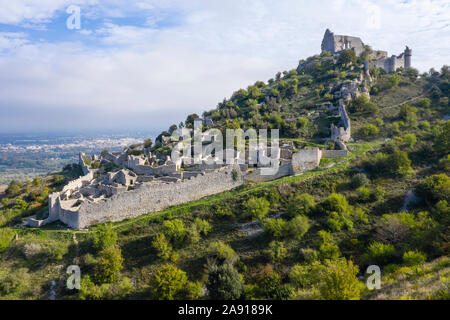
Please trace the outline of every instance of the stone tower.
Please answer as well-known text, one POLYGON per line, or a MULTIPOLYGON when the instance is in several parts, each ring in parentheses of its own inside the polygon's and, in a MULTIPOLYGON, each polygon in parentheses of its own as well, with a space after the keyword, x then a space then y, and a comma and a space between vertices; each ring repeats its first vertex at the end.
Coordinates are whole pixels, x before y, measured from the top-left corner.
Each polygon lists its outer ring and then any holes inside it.
POLYGON ((412 49, 410 49, 407 45, 404 52, 404 68, 410 68, 411 66, 412 49))

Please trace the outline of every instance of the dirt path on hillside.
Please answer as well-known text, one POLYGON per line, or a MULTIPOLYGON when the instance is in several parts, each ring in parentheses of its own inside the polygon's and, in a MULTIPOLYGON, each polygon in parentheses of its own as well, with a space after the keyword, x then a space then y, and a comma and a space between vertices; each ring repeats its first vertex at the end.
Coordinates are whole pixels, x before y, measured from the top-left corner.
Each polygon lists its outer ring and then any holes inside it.
POLYGON ((80 264, 79 263, 80 258, 79 257, 79 245, 78 241, 76 237, 76 233, 74 233, 73 236, 73 241, 75 245, 76 249, 76 255, 74 259, 73 258, 73 263, 76 265, 80 264))

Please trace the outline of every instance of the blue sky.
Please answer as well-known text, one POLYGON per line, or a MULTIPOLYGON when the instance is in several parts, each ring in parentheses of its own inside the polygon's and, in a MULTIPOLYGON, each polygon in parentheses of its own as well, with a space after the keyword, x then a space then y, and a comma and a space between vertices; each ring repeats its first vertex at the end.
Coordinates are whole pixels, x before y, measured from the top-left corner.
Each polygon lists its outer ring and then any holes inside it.
POLYGON ((266 81, 277 72, 295 68, 299 60, 320 52, 320 45, 325 29, 329 28, 336 33, 358 36, 375 49, 387 50, 391 54, 401 54, 406 44, 413 49, 413 65, 422 72, 450 63, 450 0, 433 1, 429 0, 400 1, 388 0, 323 0, 319 1, 293 0, 229 0, 225 1, 213 0, 109 0, 0 0, 0 132, 16 131, 101 130, 159 130, 184 120, 188 113, 209 110, 234 91, 260 80, 266 81), (81 30, 70 30, 65 26, 69 14, 65 11, 72 4, 81 8, 81 30))

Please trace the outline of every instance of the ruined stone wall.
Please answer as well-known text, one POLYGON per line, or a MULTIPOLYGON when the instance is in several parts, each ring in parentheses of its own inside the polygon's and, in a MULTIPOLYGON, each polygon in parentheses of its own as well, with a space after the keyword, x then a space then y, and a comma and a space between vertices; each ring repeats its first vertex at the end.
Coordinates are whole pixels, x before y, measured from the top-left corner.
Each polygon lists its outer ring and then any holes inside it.
POLYGON ((89 170, 87 174, 69 182, 64 186, 61 192, 61 193, 65 193, 65 192, 74 190, 80 188, 86 183, 92 180, 94 172, 89 170))
POLYGON ((168 175, 177 171, 177 165, 175 164, 171 164, 169 165, 164 165, 157 167, 153 167, 146 165, 136 165, 134 169, 134 172, 140 175, 146 175, 153 176, 151 175, 161 176, 168 175))
POLYGON ((262 175, 261 172, 261 168, 258 168, 252 172, 245 176, 245 180, 251 182, 257 183, 269 181, 277 179, 286 176, 292 175, 292 165, 290 162, 288 163, 280 166, 275 174, 271 175, 262 175))
POLYGON ((331 127, 331 139, 335 141, 337 141, 348 142, 351 138, 351 125, 350 118, 348 115, 344 102, 341 99, 339 102, 339 112, 341 119, 342 124, 343 123, 344 127, 336 127, 336 126, 332 124, 331 127))
POLYGON ((298 152, 293 154, 292 159, 292 170, 293 174, 296 174, 311 170, 319 166, 321 157, 321 151, 318 147, 313 149, 303 149, 298 152))
POLYGON ((81 167, 83 174, 86 175, 89 173, 89 166, 86 165, 84 161, 84 158, 85 154, 80 152, 79 155, 79 164, 81 167))
POLYGON ((95 203, 86 203, 82 204, 78 213, 74 214, 70 217, 63 215, 62 217, 69 226, 75 228, 84 228, 92 224, 108 221, 120 221, 125 219, 135 217, 147 213, 159 211, 168 207, 196 200, 206 196, 229 190, 238 186, 244 182, 239 166, 228 166, 213 172, 202 174, 185 181, 174 183, 150 183, 142 186, 135 190, 114 195, 106 201, 95 203), (233 168, 238 174, 237 180, 233 181, 232 174, 233 168))
POLYGON ((325 158, 330 158, 347 157, 348 155, 348 150, 321 150, 322 152, 322 157, 325 158))

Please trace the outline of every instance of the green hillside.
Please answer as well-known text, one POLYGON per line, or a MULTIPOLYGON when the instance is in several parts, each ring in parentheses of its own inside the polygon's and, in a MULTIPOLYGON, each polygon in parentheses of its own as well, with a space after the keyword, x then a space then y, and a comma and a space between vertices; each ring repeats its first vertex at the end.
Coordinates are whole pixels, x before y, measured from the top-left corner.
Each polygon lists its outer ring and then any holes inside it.
MULTIPOLYGON (((116 223, 96 226, 86 232, 69 230, 59 223, 39 229, 21 227, 23 217, 46 212, 48 192, 62 189, 63 183, 81 175, 78 166, 68 166, 60 174, 24 184, 12 182, 1 200, 0 217, 0 297, 6 299, 48 299, 53 295, 58 299, 327 299, 448 299, 450 238, 450 155, 450 122, 442 120, 450 111, 450 70, 445 65, 440 72, 434 70, 419 76, 416 69, 400 70, 394 75, 371 67, 370 101, 363 98, 353 99, 348 106, 354 142, 347 144, 351 155, 347 158, 323 159, 320 167, 307 173, 258 184, 247 183, 233 190, 165 210, 116 223), (381 290, 369 291, 365 285, 366 270, 369 265, 379 265, 382 271, 381 290), (66 268, 73 264, 80 265, 82 274, 81 290, 66 289, 66 268)), ((362 59, 332 61, 327 53, 303 61, 313 67, 279 73, 272 79, 239 90, 202 116, 212 118, 215 128, 279 128, 282 140, 294 142, 296 148, 315 145, 334 148, 326 139, 330 134, 330 124, 340 120, 324 104, 338 102, 331 92, 336 84, 358 78, 363 71, 362 59)), ((191 114, 181 126, 191 127, 197 115, 191 114)), ((170 146, 154 146, 153 151, 170 152, 170 146)), ((178 126, 174 125, 160 135, 168 135, 178 126)))

